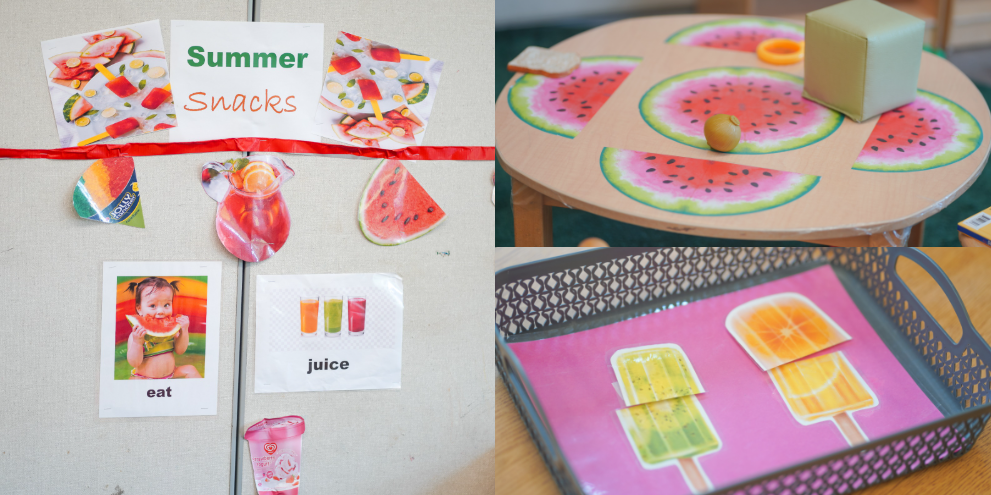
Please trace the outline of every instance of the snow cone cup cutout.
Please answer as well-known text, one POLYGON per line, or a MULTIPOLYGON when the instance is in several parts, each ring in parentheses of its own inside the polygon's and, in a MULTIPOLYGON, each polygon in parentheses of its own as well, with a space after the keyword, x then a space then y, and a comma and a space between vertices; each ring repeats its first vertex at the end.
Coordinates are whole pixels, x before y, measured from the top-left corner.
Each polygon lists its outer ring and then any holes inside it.
POLYGON ((270 156, 252 156, 248 158, 229 159, 223 163, 211 162, 204 164, 201 176, 202 185, 206 193, 219 203, 216 218, 217 234, 225 248, 232 254, 245 261, 256 262, 264 260, 275 254, 284 244, 288 237, 291 223, 286 203, 279 188, 294 176, 294 171, 278 158, 270 156))
POLYGON ((265 419, 249 427, 245 432, 244 437, 248 442, 256 488, 259 495, 298 495, 301 467, 301 447, 302 435, 305 430, 305 422, 301 416, 287 416, 282 418, 265 419))

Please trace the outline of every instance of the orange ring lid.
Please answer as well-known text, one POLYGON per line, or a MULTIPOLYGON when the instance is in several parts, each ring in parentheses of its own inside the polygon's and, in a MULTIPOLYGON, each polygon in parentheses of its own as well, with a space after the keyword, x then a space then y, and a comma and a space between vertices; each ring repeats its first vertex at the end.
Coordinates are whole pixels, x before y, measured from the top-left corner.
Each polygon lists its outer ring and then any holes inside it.
POLYGON ((770 38, 761 42, 757 47, 756 52, 759 59, 770 64, 781 65, 785 65, 794 64, 800 62, 804 59, 804 41, 798 41, 782 38, 770 38))

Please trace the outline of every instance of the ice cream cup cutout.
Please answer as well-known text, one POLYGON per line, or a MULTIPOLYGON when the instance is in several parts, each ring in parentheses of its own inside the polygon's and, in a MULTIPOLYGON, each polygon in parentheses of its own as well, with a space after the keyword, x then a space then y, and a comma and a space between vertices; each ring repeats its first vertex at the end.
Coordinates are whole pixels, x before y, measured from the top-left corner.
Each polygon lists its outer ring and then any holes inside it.
POLYGON ((272 256, 286 243, 290 230, 290 216, 280 188, 294 176, 294 171, 277 157, 256 155, 248 158, 231 159, 223 163, 211 162, 204 164, 201 174, 201 184, 207 194, 218 203, 216 218, 217 234, 225 248, 239 259, 255 262, 264 260, 272 256))
POLYGON ((756 52, 759 59, 765 62, 776 65, 788 65, 800 62, 804 59, 804 48, 805 42, 782 38, 770 38, 761 42, 757 47, 756 52))
POLYGON ((247 428, 243 436, 248 442, 256 488, 259 495, 298 495, 301 472, 301 447, 302 435, 305 431, 305 422, 301 416, 288 416, 280 418, 265 419, 247 428))

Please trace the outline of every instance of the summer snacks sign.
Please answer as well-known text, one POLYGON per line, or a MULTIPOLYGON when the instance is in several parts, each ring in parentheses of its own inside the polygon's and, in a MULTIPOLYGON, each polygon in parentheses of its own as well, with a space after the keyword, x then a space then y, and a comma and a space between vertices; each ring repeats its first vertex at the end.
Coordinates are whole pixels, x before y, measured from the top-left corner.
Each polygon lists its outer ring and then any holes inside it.
POLYGON ((245 136, 311 140, 320 140, 312 133, 313 101, 318 100, 323 72, 323 24, 260 23, 197 21, 172 21, 172 36, 171 49, 173 70, 172 85, 176 111, 183 125, 170 131, 171 141, 194 141, 245 136))

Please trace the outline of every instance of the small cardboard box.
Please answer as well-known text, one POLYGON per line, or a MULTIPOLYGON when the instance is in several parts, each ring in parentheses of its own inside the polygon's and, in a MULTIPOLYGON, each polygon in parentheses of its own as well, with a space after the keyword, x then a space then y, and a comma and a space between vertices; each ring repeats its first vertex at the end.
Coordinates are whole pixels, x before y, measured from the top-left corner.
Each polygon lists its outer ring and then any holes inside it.
POLYGON ((803 96, 842 113, 858 123, 915 100, 922 53, 925 24, 922 20, 872 0, 851 0, 806 14, 805 31, 805 78, 803 96))
POLYGON ((991 207, 990 207, 958 223, 958 230, 960 233, 961 244, 965 246, 973 246, 978 243, 969 242, 972 238, 981 244, 991 246, 991 207), (964 237, 968 235, 969 239, 964 237))

